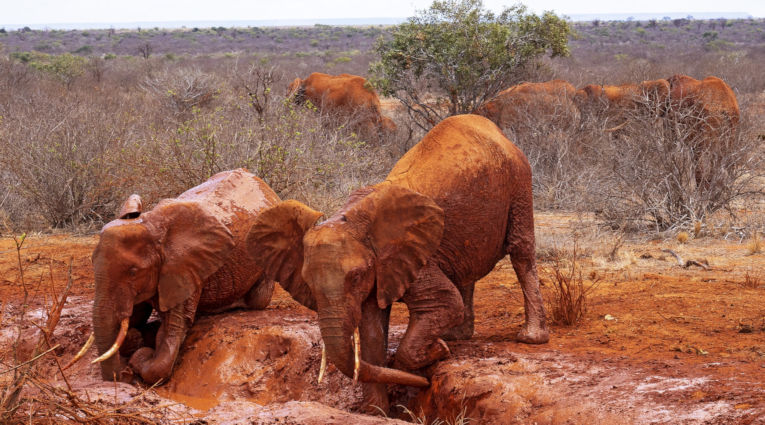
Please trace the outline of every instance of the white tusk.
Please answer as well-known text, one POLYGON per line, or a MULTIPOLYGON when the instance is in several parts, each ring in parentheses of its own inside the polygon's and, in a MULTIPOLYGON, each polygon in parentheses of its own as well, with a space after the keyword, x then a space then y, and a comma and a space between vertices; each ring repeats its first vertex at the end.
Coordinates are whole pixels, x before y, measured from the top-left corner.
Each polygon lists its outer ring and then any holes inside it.
POLYGON ((353 336, 354 363, 353 381, 355 385, 358 381, 360 366, 360 339, 359 330, 356 326, 353 336))
POLYGON ((318 384, 320 384, 321 383, 325 373, 327 364, 326 355, 326 349, 323 343, 322 344, 322 354, 319 373, 318 378, 318 384))
POLYGON ((109 350, 91 362, 93 364, 104 361, 108 359, 114 355, 118 351, 126 336, 129 325, 129 318, 122 319, 120 330, 115 342, 109 350))
POLYGON ((66 370, 70 367, 75 363, 80 360, 91 347, 95 339, 94 333, 91 333, 88 339, 84 345, 80 350, 61 370, 66 370))

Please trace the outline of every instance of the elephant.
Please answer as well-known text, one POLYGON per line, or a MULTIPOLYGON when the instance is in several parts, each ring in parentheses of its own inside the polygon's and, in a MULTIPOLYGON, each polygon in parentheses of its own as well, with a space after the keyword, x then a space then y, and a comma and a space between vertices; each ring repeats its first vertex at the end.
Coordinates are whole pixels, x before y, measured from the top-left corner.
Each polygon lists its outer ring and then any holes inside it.
POLYGON ((610 131, 621 130, 634 116, 658 118, 664 115, 666 110, 666 104, 669 94, 669 84, 667 80, 658 79, 644 81, 638 84, 606 85, 589 85, 577 90, 574 96, 574 102, 585 120, 588 116, 594 116, 599 120, 604 120, 605 126, 610 131))
POLYGON ((371 87, 365 78, 345 73, 336 76, 315 72, 304 79, 297 78, 288 86, 287 97, 298 103, 308 100, 321 111, 325 113, 337 113, 344 117, 354 117, 358 128, 367 135, 384 134, 394 133, 397 127, 393 121, 382 115, 381 103, 377 94, 371 87))
POLYGON ((523 343, 545 343, 550 338, 535 263, 535 239, 530 165, 522 152, 489 120, 476 114, 452 116, 439 123, 398 161, 383 182, 354 191, 343 207, 322 223, 316 222, 323 214, 291 199, 264 210, 256 219, 247 238, 248 249, 268 278, 279 281, 296 299, 316 310, 326 356, 343 374, 363 382, 364 405, 388 410, 387 383, 427 387, 428 379, 413 373, 451 354, 444 340, 471 338, 474 328, 473 293, 476 281, 488 274, 499 260, 509 253, 524 295, 525 321, 517 337, 523 343), (408 327, 395 355, 394 368, 385 367, 391 304, 403 300, 409 311, 408 327))
POLYGON ((681 129, 677 136, 682 144, 692 152, 695 167, 694 180, 697 187, 707 188, 717 172, 715 165, 707 165, 703 158, 706 152, 711 153, 713 157, 726 154, 716 148, 725 148, 735 142, 740 115, 739 105, 732 89, 720 78, 709 76, 701 80, 679 74, 668 78, 670 88, 669 99, 669 117, 677 128, 681 129))
POLYGON ((690 124, 703 132, 706 140, 712 140, 727 132, 731 135, 736 131, 740 118, 740 109, 734 92, 722 79, 712 76, 708 76, 702 80, 698 80, 686 75, 679 74, 668 78, 670 104, 675 111, 686 117, 678 119, 684 120, 688 118, 696 121, 696 125, 690 124))
POLYGON ((524 83, 508 88, 476 109, 473 113, 490 119, 502 129, 511 128, 517 132, 522 131, 531 125, 550 124, 563 128, 567 128, 576 124, 579 119, 579 112, 573 101, 575 89, 571 84, 563 80, 552 80, 547 82, 529 83, 524 83))
POLYGON ((237 306, 263 310, 270 301, 274 287, 273 280, 268 279, 249 255, 245 243, 247 233, 259 212, 280 202, 279 198, 267 184, 244 169, 219 172, 202 184, 188 190, 176 198, 163 200, 150 211, 144 212, 139 195, 132 195, 122 206, 118 218, 105 225, 92 255, 95 277, 95 292, 93 310, 93 328, 103 379, 130 382, 137 373, 145 383, 154 384, 170 376, 181 346, 198 313, 214 312, 237 306), (156 311, 160 321, 146 324, 152 311, 156 311), (126 366, 123 356, 130 359, 126 366))

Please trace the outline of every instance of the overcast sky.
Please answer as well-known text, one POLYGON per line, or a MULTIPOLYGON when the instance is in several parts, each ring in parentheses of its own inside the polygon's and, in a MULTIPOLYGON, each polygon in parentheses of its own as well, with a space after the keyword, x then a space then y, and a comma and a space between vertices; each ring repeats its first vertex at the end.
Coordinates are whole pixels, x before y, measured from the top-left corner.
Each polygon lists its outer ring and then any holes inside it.
MULTIPOLYGON (((427 8, 432 0, 383 0, 379 1, 347 0, 121 0, 0 0, 0 25, 34 25, 60 23, 97 23, 195 21, 207 21, 308 19, 409 17, 415 10, 427 8)), ((704 12, 745 12, 756 17, 765 17, 765 0, 651 0, 629 1, 601 0, 526 0, 526 4, 536 13, 549 10, 566 15, 612 13, 624 13, 628 14, 681 12, 690 14, 704 12)), ((484 5, 496 11, 515 1, 484 0, 484 5)))

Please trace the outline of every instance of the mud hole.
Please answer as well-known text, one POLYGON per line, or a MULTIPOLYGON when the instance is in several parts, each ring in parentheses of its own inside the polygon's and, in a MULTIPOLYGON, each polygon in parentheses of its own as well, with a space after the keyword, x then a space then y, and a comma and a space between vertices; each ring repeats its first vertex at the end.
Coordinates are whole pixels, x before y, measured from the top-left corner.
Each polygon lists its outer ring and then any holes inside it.
MULTIPOLYGON (((519 344, 512 340, 523 320, 522 296, 509 261, 503 260, 476 288, 476 333, 472 340, 449 343, 453 356, 432 368, 432 386, 424 390, 389 388, 393 405, 402 405, 426 422, 467 417, 475 424, 765 424, 765 254, 747 254, 746 243, 702 236, 682 245, 671 239, 625 243, 614 257, 610 235, 596 234, 578 241, 585 248, 582 263, 588 274, 596 273, 602 281, 593 292, 585 321, 577 327, 552 326, 550 343, 539 347, 519 344), (687 258, 705 258, 710 270, 678 267, 674 258, 661 253, 668 248, 687 258), (759 286, 745 287, 745 275, 761 279, 759 286)), ((102 382, 97 367, 89 364, 94 352, 65 373, 74 391, 84 397, 122 402, 141 397, 165 409, 167 419, 176 423, 241 424, 376 424, 405 422, 358 414, 361 391, 330 364, 325 381, 317 385, 321 340, 313 313, 294 302, 278 287, 271 305, 264 311, 237 310, 198 318, 183 347, 172 379, 157 388, 102 382)), ((75 285, 51 342, 62 346, 53 353, 66 363, 89 336, 93 283, 90 254, 97 237, 49 236, 31 237, 21 254, 29 295, 19 353, 23 359, 39 331, 33 324, 44 320, 51 291, 62 291, 70 258, 75 285)), ((23 303, 13 242, 6 238, 0 244, 0 372, 9 366, 23 303)), ((538 214, 540 270, 547 295, 546 258, 550 251, 570 248, 574 217, 562 214, 538 214)), ((408 320, 403 305, 394 306, 390 347, 394 350, 408 320)), ((50 354, 41 360, 41 371, 56 385, 65 385, 50 354)), ((0 375, 0 385, 7 385, 8 374, 0 375)), ((399 419, 413 420, 399 408, 399 419)))

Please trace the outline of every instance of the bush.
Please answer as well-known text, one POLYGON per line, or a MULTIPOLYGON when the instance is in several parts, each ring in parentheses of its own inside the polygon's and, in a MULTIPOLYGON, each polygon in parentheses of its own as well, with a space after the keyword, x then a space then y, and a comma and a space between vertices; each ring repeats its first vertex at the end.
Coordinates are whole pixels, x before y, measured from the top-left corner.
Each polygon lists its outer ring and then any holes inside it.
POLYGON ((548 300, 548 310, 551 314, 551 319, 553 323, 565 326, 573 326, 577 324, 585 317, 588 307, 588 297, 597 286, 600 280, 598 276, 593 273, 589 278, 589 284, 584 278, 581 266, 578 262, 579 254, 576 241, 568 258, 554 257, 552 266, 546 270, 549 277, 549 281, 552 285, 552 296, 545 296, 548 300))
POLYGON ((483 9, 482 0, 436 0, 430 7, 393 29, 390 39, 380 38, 375 48, 381 60, 371 65, 370 71, 373 75, 372 82, 383 94, 395 97, 405 105, 417 124, 424 129, 430 128, 447 116, 471 112, 486 100, 525 77, 524 71, 548 51, 552 57, 568 54, 567 40, 571 30, 567 22, 548 11, 540 16, 532 15, 521 5, 505 9, 499 16, 483 9))
POLYGON ((598 148, 603 180, 595 194, 596 204, 602 206, 601 217, 607 222, 637 228, 651 227, 658 230, 689 226, 698 221, 702 221, 715 211, 731 207, 733 201, 746 196, 762 195, 765 191, 755 183, 763 174, 763 162, 760 144, 753 129, 745 118, 736 131, 727 126, 716 132, 698 130, 706 124, 699 110, 688 108, 684 110, 668 111, 667 116, 651 119, 641 116, 628 120, 628 124, 611 143, 602 143, 598 148))
POLYGON ((146 78, 143 83, 143 87, 152 94, 168 109, 181 116, 189 113, 194 108, 203 107, 211 102, 216 91, 214 76, 203 72, 197 68, 179 68, 171 70, 166 70, 156 76, 146 78))

